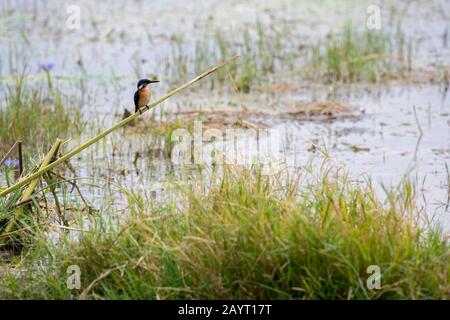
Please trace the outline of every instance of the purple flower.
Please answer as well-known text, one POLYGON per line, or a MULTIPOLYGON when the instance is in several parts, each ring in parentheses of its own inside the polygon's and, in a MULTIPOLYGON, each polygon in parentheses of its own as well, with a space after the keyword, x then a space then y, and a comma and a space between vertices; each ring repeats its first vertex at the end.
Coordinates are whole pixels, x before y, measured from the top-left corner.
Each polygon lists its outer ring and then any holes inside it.
POLYGON ((40 63, 39 66, 39 71, 43 71, 42 70, 47 72, 51 70, 52 68, 53 70, 54 64, 52 63, 40 63))
POLYGON ((14 160, 8 159, 7 159, 4 164, 6 165, 4 166, 11 167, 17 167, 19 164, 19 160, 13 159, 14 160))

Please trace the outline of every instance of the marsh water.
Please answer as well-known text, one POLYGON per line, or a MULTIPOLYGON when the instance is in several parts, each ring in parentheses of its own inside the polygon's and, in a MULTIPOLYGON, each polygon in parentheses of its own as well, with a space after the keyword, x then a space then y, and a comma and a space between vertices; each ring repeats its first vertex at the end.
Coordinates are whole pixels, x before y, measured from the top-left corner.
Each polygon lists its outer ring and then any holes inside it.
MULTIPOLYGON (((124 109, 133 110, 132 98, 137 79, 156 76, 162 82, 154 87, 154 96, 160 96, 179 82, 168 71, 177 67, 169 57, 182 48, 189 55, 195 43, 204 41, 218 32, 231 36, 249 30, 252 37, 257 23, 281 33, 288 29, 292 46, 307 46, 349 21, 358 29, 365 28, 366 9, 369 4, 378 4, 382 9, 382 28, 393 33, 400 24, 405 34, 414 40, 414 68, 429 70, 441 65, 449 73, 450 50, 447 44, 450 25, 450 7, 447 1, 255 1, 195 1, 188 3, 176 1, 72 1, 80 10, 80 28, 70 29, 67 21, 72 11, 67 11, 69 3, 57 1, 4 1, 0 2, 0 65, 2 102, 8 90, 2 90, 14 84, 16 73, 25 72, 30 85, 40 86, 46 80, 39 68, 39 64, 53 64, 51 72, 54 83, 63 93, 70 107, 80 109, 84 120, 88 123, 82 137, 71 139, 67 148, 75 146, 121 119, 124 109)), ((429 81, 407 82, 396 81, 377 84, 331 85, 313 85, 299 77, 280 72, 264 79, 268 84, 247 94, 236 93, 229 89, 211 90, 206 86, 190 90, 163 103, 144 118, 170 119, 182 116, 183 110, 221 109, 262 111, 270 115, 244 115, 245 120, 263 127, 277 130, 280 138, 277 148, 277 157, 290 168, 301 168, 311 161, 319 167, 323 154, 312 145, 326 147, 333 161, 347 168, 355 181, 370 175, 382 197, 382 185, 396 187, 406 176, 415 183, 419 202, 446 230, 450 230, 449 188, 450 178, 446 167, 450 161, 450 100, 441 84, 429 81), (320 100, 332 100, 349 106, 355 115, 347 117, 290 117, 274 115, 276 111, 289 110, 299 104, 320 100)), ((94 178, 96 184, 119 185, 139 191, 158 192, 168 176, 175 177, 184 170, 172 163, 171 158, 154 151, 153 141, 144 131, 137 133, 126 127, 111 134, 101 143, 87 150, 71 162, 80 177, 94 178)), ((89 200, 93 203, 104 195, 104 189, 85 187, 89 200)), ((117 206, 126 205, 126 201, 117 196, 117 206)))

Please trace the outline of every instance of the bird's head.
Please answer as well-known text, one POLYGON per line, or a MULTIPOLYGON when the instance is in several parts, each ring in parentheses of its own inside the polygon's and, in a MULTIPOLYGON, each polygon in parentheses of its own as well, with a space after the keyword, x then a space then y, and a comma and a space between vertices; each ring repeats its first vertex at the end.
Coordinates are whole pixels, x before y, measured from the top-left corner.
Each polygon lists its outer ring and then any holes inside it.
POLYGON ((145 87, 151 83, 156 83, 160 81, 158 80, 152 80, 146 79, 142 79, 138 81, 137 86, 137 87, 139 90, 145 87))

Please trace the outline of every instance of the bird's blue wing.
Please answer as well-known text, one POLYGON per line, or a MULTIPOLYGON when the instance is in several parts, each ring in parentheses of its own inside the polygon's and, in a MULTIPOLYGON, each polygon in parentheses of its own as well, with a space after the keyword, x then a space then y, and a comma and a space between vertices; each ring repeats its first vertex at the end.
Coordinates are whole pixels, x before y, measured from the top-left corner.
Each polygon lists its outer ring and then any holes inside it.
POLYGON ((139 99, 139 91, 136 91, 134 95, 135 111, 136 113, 139 109, 139 105, 138 107, 139 99))

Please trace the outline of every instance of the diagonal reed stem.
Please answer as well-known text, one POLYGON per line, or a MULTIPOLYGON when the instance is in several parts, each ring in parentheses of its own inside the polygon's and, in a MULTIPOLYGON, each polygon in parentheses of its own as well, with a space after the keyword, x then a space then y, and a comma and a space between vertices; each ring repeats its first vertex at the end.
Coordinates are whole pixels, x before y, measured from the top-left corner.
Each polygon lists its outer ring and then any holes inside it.
MULTIPOLYGON (((62 140, 58 139, 57 138, 51 149, 48 153, 43 160, 39 169, 40 170, 50 164, 52 159, 54 159, 57 155, 59 149, 62 142, 62 140)), ((31 181, 28 187, 24 192, 21 199, 21 202, 25 202, 31 199, 31 197, 39 181, 39 179, 34 179, 36 180, 31 181)))
MULTIPOLYGON (((44 158, 41 164, 40 169, 45 168, 52 160, 56 156, 62 141, 58 138, 53 145, 51 149, 44 158)), ((22 195, 21 202, 25 202, 30 200, 33 193, 40 179, 35 179, 30 182, 28 187, 22 195)), ((13 227, 15 223, 22 214, 24 210, 23 208, 15 208, 15 213, 9 221, 5 228, 3 233, 9 233, 13 227)), ((3 237, 0 240, 0 245, 3 244, 3 237)))
MULTIPOLYGON (((83 144, 73 149, 58 159, 43 168, 41 168, 36 172, 26 177, 20 181, 6 189, 0 192, 0 198, 12 192, 15 191, 39 177, 48 171, 61 164, 65 161, 71 158, 90 146, 94 144, 106 136, 113 131, 125 125, 141 115, 141 113, 136 112, 98 135, 92 138, 83 144)), ((231 58, 219 64, 181 86, 171 91, 162 97, 148 105, 140 109, 142 113, 143 113, 153 108, 164 101, 195 83, 201 80, 207 76, 235 60, 238 56, 236 55, 231 58)))

